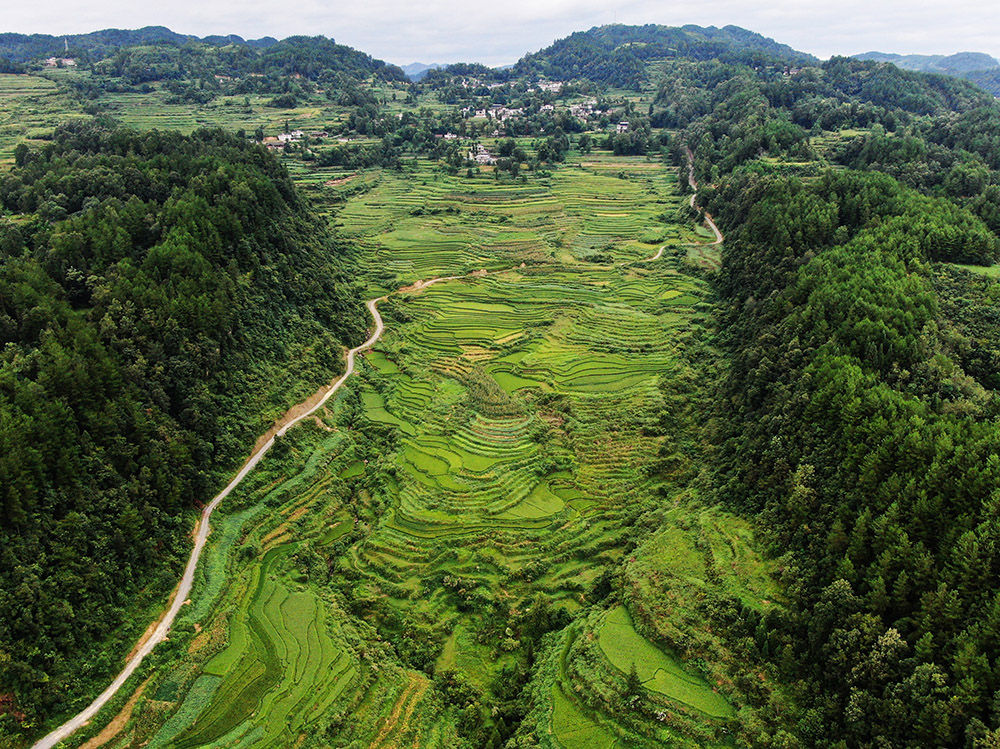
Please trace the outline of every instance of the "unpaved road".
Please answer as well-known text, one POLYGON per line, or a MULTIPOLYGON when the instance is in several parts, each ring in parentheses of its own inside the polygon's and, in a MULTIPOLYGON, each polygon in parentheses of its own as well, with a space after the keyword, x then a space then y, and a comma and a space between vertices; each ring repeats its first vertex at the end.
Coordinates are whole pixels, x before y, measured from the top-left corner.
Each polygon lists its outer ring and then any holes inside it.
MULTIPOLYGON (((121 672, 103 692, 86 708, 34 744, 32 749, 50 749, 69 736, 93 718, 114 696, 158 643, 166 639, 172 624, 191 591, 195 571, 209 534, 211 515, 218 506, 256 466, 274 444, 276 438, 284 435, 288 430, 320 409, 354 372, 356 355, 372 347, 382 335, 385 327, 377 305, 388 297, 384 296, 368 300, 366 305, 375 323, 374 331, 365 342, 347 351, 347 366, 341 377, 329 385, 318 399, 314 396, 307 401, 310 405, 305 410, 294 408, 288 412, 291 416, 276 429, 269 430, 267 439, 256 446, 251 456, 227 486, 204 507, 196 531, 193 547, 180 582, 169 607, 150 636, 136 648, 121 672)), ((439 282, 458 279, 466 276, 448 276, 415 283, 400 289, 395 293, 419 291, 439 282)), ((475 276, 485 275, 485 270, 469 274, 475 276)))
POLYGON ((666 245, 662 245, 659 249, 653 256, 647 258, 642 262, 650 262, 658 260, 662 255, 665 249, 666 245))
MULTIPOLYGON (((705 223, 712 231, 715 236, 715 240, 706 246, 720 245, 725 239, 712 218, 711 213, 703 212, 705 223)), ((694 176, 694 164, 693 166, 694 155, 690 147, 685 145, 685 150, 688 162, 688 179, 689 185, 696 193, 699 188, 694 176)), ((695 201, 696 195, 692 194, 690 201, 690 207, 697 209, 698 207, 695 201)))

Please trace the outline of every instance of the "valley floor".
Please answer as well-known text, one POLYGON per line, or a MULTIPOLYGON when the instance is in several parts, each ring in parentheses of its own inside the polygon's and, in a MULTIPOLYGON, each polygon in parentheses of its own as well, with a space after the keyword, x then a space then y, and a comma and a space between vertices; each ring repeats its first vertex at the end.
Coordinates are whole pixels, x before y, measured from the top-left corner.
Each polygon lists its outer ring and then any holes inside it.
POLYGON ((358 249, 359 274, 371 298, 413 283, 381 304, 386 333, 358 362, 356 376, 311 420, 281 438, 257 470, 220 506, 189 604, 183 608, 168 646, 161 646, 137 702, 118 698, 120 733, 84 746, 499 746, 513 736, 525 746, 593 747, 731 744, 765 702, 781 702, 763 674, 738 652, 708 609, 721 604, 760 615, 781 602, 767 564, 756 555, 748 525, 698 502, 703 415, 690 411, 710 373, 711 291, 702 271, 717 262, 717 248, 680 220, 676 170, 648 159, 578 154, 548 178, 498 183, 491 175, 447 176, 424 161, 408 172, 314 173, 299 176, 358 249), (428 287, 413 281, 460 275, 428 287))

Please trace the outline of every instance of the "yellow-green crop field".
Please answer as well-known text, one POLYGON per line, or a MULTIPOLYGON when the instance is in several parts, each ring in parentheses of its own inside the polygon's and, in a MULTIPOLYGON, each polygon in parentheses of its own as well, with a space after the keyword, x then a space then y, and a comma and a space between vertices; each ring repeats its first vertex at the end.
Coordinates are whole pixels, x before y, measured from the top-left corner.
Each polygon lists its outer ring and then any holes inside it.
POLYGON ((41 76, 0 74, 0 167, 7 168, 13 161, 14 149, 19 142, 32 143, 52 133, 57 125, 71 118, 85 116, 73 99, 53 81, 41 76))

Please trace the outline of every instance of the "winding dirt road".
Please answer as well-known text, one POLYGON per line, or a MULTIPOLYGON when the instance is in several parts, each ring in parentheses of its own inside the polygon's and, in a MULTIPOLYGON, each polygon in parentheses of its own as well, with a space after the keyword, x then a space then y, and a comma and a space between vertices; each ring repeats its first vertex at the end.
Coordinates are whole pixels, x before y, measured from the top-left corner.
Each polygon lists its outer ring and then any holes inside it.
MULTIPOLYGON (((371 348, 383 334, 385 326, 377 307, 387 296, 367 300, 366 306, 375 322, 375 329, 366 341, 358 346, 348 350, 345 372, 326 388, 318 399, 315 395, 306 401, 308 408, 293 407, 286 415, 285 419, 266 433, 267 439, 257 444, 251 456, 227 486, 206 505, 202 512, 196 531, 193 547, 180 582, 169 606, 150 636, 140 643, 128 660, 123 670, 89 706, 34 744, 32 749, 50 749, 90 721, 114 696, 138 668, 146 656, 161 642, 166 639, 174 620, 187 599, 192 587, 195 572, 210 531, 210 518, 215 509, 243 480, 257 465, 274 444, 277 437, 283 436, 288 430, 320 409, 354 372, 356 355, 371 348)), ((450 276, 422 281, 403 287, 391 293, 404 293, 420 291, 442 281, 460 279, 468 276, 450 276)), ((484 276, 486 271, 475 271, 470 276, 484 276)))
MULTIPOLYGON (((694 176, 694 155, 689 146, 685 145, 685 150, 688 162, 688 181, 689 185, 695 192, 690 199, 690 206, 696 210, 699 208, 696 204, 696 193, 699 188, 696 180, 694 176)), ((703 211, 705 223, 712 231, 715 236, 715 240, 706 246, 720 245, 725 239, 711 216, 708 212, 703 211)))
POLYGON ((662 245, 654 255, 646 259, 642 262, 650 262, 658 260, 662 256, 665 249, 666 245, 662 245))

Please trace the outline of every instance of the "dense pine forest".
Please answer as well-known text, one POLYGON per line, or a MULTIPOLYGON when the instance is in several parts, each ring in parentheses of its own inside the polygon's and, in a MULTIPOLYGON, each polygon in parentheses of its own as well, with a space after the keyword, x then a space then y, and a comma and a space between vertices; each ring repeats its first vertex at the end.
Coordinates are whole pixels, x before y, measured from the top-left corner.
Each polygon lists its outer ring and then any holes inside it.
POLYGON ((990 747, 1000 742, 1000 102, 974 79, 905 70, 881 59, 817 58, 737 27, 608 26, 576 33, 501 69, 458 63, 409 81, 400 69, 322 37, 196 39, 157 28, 72 37, 72 67, 39 59, 60 52, 53 38, 0 35, 0 95, 49 97, 45 126, 25 127, 14 104, 0 134, 0 745, 24 746, 82 707, 108 683, 179 577, 197 509, 224 484, 274 417, 342 370, 344 347, 361 343, 379 304, 386 332, 331 404, 289 435, 220 512, 194 591, 165 648, 74 741, 81 742, 113 724, 108 746, 297 746, 598 747, 990 747))
POLYGON ((97 684, 114 672, 99 644, 121 623, 136 594, 158 598, 169 590, 186 551, 190 510, 209 496, 287 397, 280 385, 304 393, 339 369, 342 343, 362 338, 363 326, 339 246, 310 213, 273 157, 222 131, 201 131, 190 136, 83 125, 60 129, 46 149, 19 149, 15 168, 2 179, 0 203, 19 218, 2 226, 0 278, 0 332, 3 342, 0 453, 2 583, 0 587, 0 680, 17 694, 19 709, 29 714, 58 710, 64 694, 82 678, 97 684))

